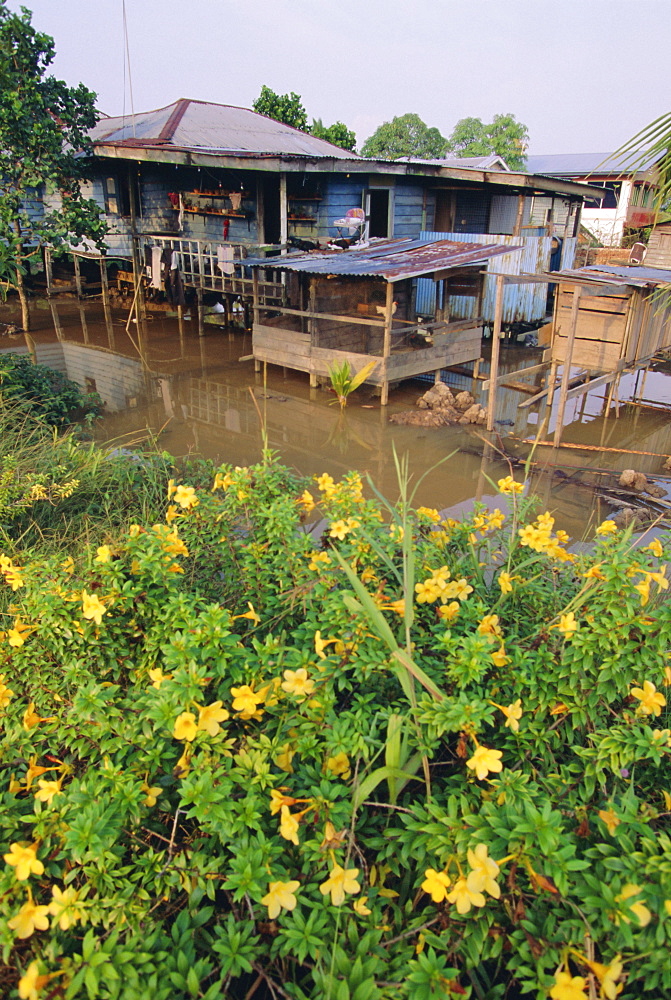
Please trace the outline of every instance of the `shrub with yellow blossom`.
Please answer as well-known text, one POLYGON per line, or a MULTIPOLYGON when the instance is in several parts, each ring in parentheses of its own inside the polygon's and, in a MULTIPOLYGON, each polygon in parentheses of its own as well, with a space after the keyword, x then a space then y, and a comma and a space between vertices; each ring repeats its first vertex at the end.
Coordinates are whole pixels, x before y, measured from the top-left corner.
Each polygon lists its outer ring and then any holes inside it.
POLYGON ((671 555, 665 540, 633 546, 629 535, 602 524, 590 547, 577 552, 550 512, 538 514, 525 484, 504 477, 497 508, 477 507, 462 523, 442 521, 437 510, 384 506, 366 497, 359 474, 302 481, 267 455, 253 468, 187 466, 162 493, 163 513, 103 534, 72 552, 37 559, 30 551, 12 552, 0 566, 7 615, 0 644, 0 795, 0 935, 9 971, 9 997, 42 998, 116 995, 161 1000, 252 996, 257 990, 310 1000, 328 996, 376 1000, 518 993, 569 1000, 591 995, 624 1000, 670 993, 671 889, 667 871, 670 801, 661 785, 670 759, 671 625, 666 570, 671 555), (323 519, 328 526, 318 539, 304 522, 323 519))

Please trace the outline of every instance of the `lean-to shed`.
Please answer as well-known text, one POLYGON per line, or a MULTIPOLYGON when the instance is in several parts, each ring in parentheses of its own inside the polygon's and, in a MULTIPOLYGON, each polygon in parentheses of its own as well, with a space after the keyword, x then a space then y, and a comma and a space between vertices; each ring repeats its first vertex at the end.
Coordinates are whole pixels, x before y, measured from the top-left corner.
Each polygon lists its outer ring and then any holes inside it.
POLYGON ((511 247, 494 243, 482 245, 439 240, 431 242, 404 239, 373 241, 365 249, 318 251, 275 258, 271 264, 267 258, 246 259, 243 265, 253 267, 255 288, 259 283, 259 271, 278 271, 286 274, 287 305, 261 307, 259 295, 255 292, 252 349, 257 368, 263 361, 309 373, 312 386, 329 373, 330 366, 348 361, 354 373, 372 361, 377 364, 367 381, 381 387, 381 404, 387 404, 390 384, 433 371, 438 379, 441 368, 476 361, 480 358, 482 317, 483 266, 492 256, 511 252, 511 247), (418 320, 415 309, 415 279, 430 276, 443 286, 435 301, 447 304, 454 295, 473 297, 476 304, 469 319, 451 319, 447 305, 437 308, 429 322, 418 320))

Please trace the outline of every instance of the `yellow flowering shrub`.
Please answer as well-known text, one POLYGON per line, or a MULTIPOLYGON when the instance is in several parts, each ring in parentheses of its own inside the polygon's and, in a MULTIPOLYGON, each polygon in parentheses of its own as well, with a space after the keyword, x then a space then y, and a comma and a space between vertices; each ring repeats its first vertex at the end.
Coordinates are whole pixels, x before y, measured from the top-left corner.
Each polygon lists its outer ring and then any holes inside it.
POLYGON ((671 632, 665 540, 633 547, 628 533, 602 528, 579 554, 549 511, 538 515, 523 483, 505 477, 496 509, 479 506, 461 522, 444 523, 433 508, 385 507, 366 496, 359 474, 301 481, 266 454, 257 467, 189 467, 162 491, 162 512, 54 556, 36 558, 29 550, 0 556, 0 575, 7 612, 0 641, 0 911, 8 997, 74 1000, 87 995, 140 1000, 267 996, 377 1000, 520 995, 556 998, 664 996, 670 992, 671 894, 668 869, 670 796, 661 786, 671 758, 671 632), (309 528, 321 518, 327 526, 319 538, 309 528))

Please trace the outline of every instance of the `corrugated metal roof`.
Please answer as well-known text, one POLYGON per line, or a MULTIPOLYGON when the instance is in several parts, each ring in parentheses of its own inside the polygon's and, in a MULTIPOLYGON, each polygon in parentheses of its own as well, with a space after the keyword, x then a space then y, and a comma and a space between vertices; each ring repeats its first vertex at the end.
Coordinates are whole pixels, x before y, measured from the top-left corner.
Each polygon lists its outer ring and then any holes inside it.
POLYGON ((224 152, 273 153, 346 159, 359 159, 359 157, 328 142, 247 109, 187 99, 183 99, 163 108, 131 116, 101 119, 90 133, 93 143, 156 145, 224 152))
POLYGON ((667 270, 637 266, 619 266, 591 265, 586 267, 572 270, 568 269, 552 273, 552 280, 557 281, 563 278, 576 279, 587 279, 596 283, 638 287, 656 287, 662 285, 671 284, 671 271, 667 270))
POLYGON ((357 276, 379 276, 393 282, 443 270, 477 266, 494 256, 520 248, 496 244, 482 245, 444 240, 439 240, 428 243, 420 240, 404 239, 371 243, 367 249, 323 252, 313 252, 274 258, 248 258, 243 261, 244 266, 266 267, 312 274, 327 274, 357 276))
MULTIPOLYGON (((527 170, 531 173, 553 176, 582 177, 592 176, 596 177, 632 173, 632 155, 617 156, 612 153, 566 153, 568 154, 530 156, 526 157, 527 170)), ((645 171, 655 163, 652 158, 636 168, 638 172, 645 171)))

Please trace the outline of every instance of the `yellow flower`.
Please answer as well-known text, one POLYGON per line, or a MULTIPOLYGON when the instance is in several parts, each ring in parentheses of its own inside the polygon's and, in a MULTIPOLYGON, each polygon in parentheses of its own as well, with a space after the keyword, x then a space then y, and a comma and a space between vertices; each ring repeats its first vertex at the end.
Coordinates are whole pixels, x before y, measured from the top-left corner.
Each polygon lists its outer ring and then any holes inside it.
POLYGON ((458 601, 453 601, 448 604, 443 605, 438 608, 437 612, 440 618, 448 622, 453 620, 459 615, 460 605, 458 601))
POLYGON ((246 720, 256 716, 259 711, 258 706, 264 702, 265 696, 264 692, 256 692, 248 685, 243 685, 239 687, 231 687, 230 692, 233 699, 232 706, 235 712, 244 720, 246 720))
POLYGON ((612 808, 607 809, 609 810, 599 810, 598 813, 599 818, 603 821, 607 828, 610 835, 613 835, 617 826, 619 826, 621 821, 612 808))
POLYGON ((468 849, 467 856, 471 871, 467 877, 467 886, 469 890, 477 892, 486 892, 494 898, 500 898, 500 887, 495 880, 500 870, 499 866, 493 859, 488 856, 488 848, 486 844, 479 843, 473 850, 468 849))
POLYGON ((321 659, 327 658, 324 650, 329 644, 338 642, 337 638, 331 638, 322 640, 320 631, 316 631, 314 637, 315 651, 317 656, 321 659))
POLYGON ((359 868, 344 869, 335 862, 329 873, 329 878, 319 886, 320 892, 325 896, 330 893, 331 897, 331 903, 336 906, 340 906, 344 902, 346 894, 355 894, 359 893, 361 888, 359 884, 356 880, 359 874, 359 868))
POLYGON ((427 519, 433 523, 440 523, 440 515, 436 509, 423 506, 421 506, 416 509, 418 515, 427 519))
POLYGON ((69 556, 61 564, 61 568, 69 575, 73 573, 75 568, 75 564, 73 558, 69 556))
POLYGON ((287 773, 293 773, 292 760, 296 752, 288 743, 280 747, 275 757, 273 758, 274 762, 279 768, 287 773))
POLYGON ((594 961, 586 961, 586 964, 599 980, 601 988, 601 996, 607 1000, 616 1000, 617 996, 622 992, 623 986, 616 984, 623 972, 623 965, 621 957, 618 953, 607 966, 594 961))
POLYGON ((8 706, 15 693, 4 683, 5 679, 5 674, 0 674, 0 708, 4 708, 8 706))
POLYGON ((499 667, 503 667, 510 662, 510 658, 506 655, 504 646, 501 646, 498 650, 491 653, 490 656, 495 666, 499 667))
POLYGON ((81 593, 82 606, 83 608, 82 615, 84 619, 95 621, 97 625, 100 625, 104 614, 106 614, 106 609, 104 605, 95 594, 89 595, 85 589, 81 593))
POLYGON ((524 484, 516 483, 510 475, 509 475, 497 481, 498 490, 502 493, 507 494, 518 494, 523 492, 524 488, 524 484))
POLYGON ((27 970, 20 979, 18 985, 18 994, 21 1000, 38 1000, 40 991, 48 982, 52 977, 52 975, 39 974, 38 962, 34 961, 29 965, 27 970))
POLYGON ((588 579, 592 578, 601 580, 605 580, 606 578, 601 569, 601 562, 591 567, 586 572, 582 574, 584 578, 588 579))
POLYGON ((12 592, 24 586, 24 580, 21 574, 22 567, 10 565, 4 570, 6 582, 11 586, 12 592))
POLYGON ((149 786, 146 780, 141 784, 141 789, 145 794, 145 805, 151 808, 156 805, 157 799, 160 794, 162 794, 163 789, 159 786, 149 786))
POLYGON ((217 735, 221 730, 220 723, 229 719, 230 715, 228 711, 222 708, 222 701, 216 701, 208 706, 199 707, 199 714, 197 726, 198 730, 203 730, 213 737, 217 735))
POLYGON ((638 710, 641 714, 659 716, 663 707, 666 705, 666 699, 661 693, 656 691, 656 686, 651 682, 647 680, 643 682, 643 688, 637 687, 631 689, 631 695, 640 702, 638 710))
POLYGON ((646 576, 645 578, 633 587, 633 589, 639 592, 641 596, 641 606, 645 605, 648 601, 650 597, 650 578, 646 576))
MULTIPOLYGON (((645 927, 650 921, 652 916, 650 910, 641 902, 627 903, 629 899, 640 894, 643 890, 638 886, 634 884, 625 884, 622 889, 621 893, 615 897, 615 903, 624 903, 626 907, 636 918, 640 927, 645 927)), ((619 916, 626 924, 631 922, 629 917, 620 912, 619 916)), ((616 917, 616 923, 620 922, 616 917)))
POLYGON ((317 478, 317 485, 320 491, 324 492, 328 496, 332 494, 335 490, 335 485, 334 481, 330 475, 325 473, 317 478))
POLYGON ((485 779, 490 772, 495 773, 501 772, 503 768, 501 761, 502 752, 497 750, 487 748, 483 746, 478 746, 471 757, 466 762, 466 766, 470 769, 475 771, 476 777, 480 780, 485 779))
POLYGON ((462 915, 468 913, 473 906, 478 907, 484 906, 486 902, 485 898, 481 891, 469 888, 467 879, 462 876, 458 879, 453 888, 447 895, 448 902, 455 904, 458 913, 462 915))
POLYGON ((177 508, 174 504, 169 504, 166 511, 165 520, 169 526, 174 520, 180 516, 180 513, 177 508))
POLYGON ((327 552, 323 552, 313 551, 308 557, 310 560, 308 567, 311 571, 319 571, 321 567, 330 564, 331 560, 327 552))
POLYGON ((405 601, 404 597, 380 606, 384 610, 389 610, 402 617, 405 613, 405 601))
POLYGON ((19 911, 12 919, 8 920, 8 925, 11 929, 16 931, 16 937, 24 939, 29 937, 37 930, 44 930, 48 929, 49 923, 48 919, 49 907, 35 904, 31 897, 21 908, 19 911))
POLYGON ((432 897, 433 902, 438 903, 442 902, 447 896, 447 892, 451 883, 447 873, 443 871, 438 871, 431 868, 425 870, 425 879, 421 885, 421 889, 432 897))
POLYGON ((23 715, 22 720, 23 728, 27 731, 29 731, 43 721, 47 722, 52 721, 54 717, 41 717, 35 710, 35 704, 31 701, 23 715))
POLYGON ((289 807, 299 801, 295 798, 288 795, 285 795, 283 791, 275 789, 271 789, 270 794, 270 809, 271 815, 275 815, 280 812, 283 806, 289 807))
POLYGON ((465 578, 452 581, 446 584, 442 591, 441 598, 446 601, 456 598, 460 601, 465 601, 469 594, 473 592, 473 588, 468 584, 465 578))
POLYGON ((490 614, 484 616, 477 626, 477 632, 482 635, 493 637, 500 637, 502 633, 499 623, 499 616, 494 614, 490 614))
POLYGON ((152 687, 159 689, 164 681, 172 680, 172 675, 163 673, 162 669, 157 667, 149 670, 149 677, 152 682, 152 687))
POLYGON ((174 492, 174 502, 183 509, 188 509, 195 508, 199 502, 196 496, 194 487, 179 485, 174 492))
POLYGON ((76 906, 80 894, 72 887, 62 890, 54 884, 52 891, 53 898, 48 908, 50 914, 57 919, 53 922, 58 924, 61 930, 67 930, 79 922, 84 922, 84 911, 76 906))
POLYGON ((617 532, 618 528, 615 522, 610 519, 605 519, 596 529, 596 535, 607 535, 612 534, 617 532))
POLYGON ((588 1000, 588 996, 584 991, 586 986, 586 982, 585 978, 577 976, 572 978, 570 973, 560 971, 555 974, 555 984, 550 991, 550 997, 554 1000, 588 1000))
POLYGON ((348 756, 343 751, 333 756, 328 758, 325 764, 325 770, 336 776, 341 776, 343 780, 347 780, 351 774, 350 762, 348 756))
POLYGON ((29 634, 33 630, 28 626, 26 625, 17 617, 14 622, 14 626, 8 630, 7 635, 9 645, 15 648, 19 648, 24 644, 25 640, 24 636, 29 634))
POLYGON ((506 718, 505 727, 510 728, 514 732, 519 732, 519 720, 522 716, 521 699, 517 699, 515 702, 507 706, 496 705, 506 718))
POLYGON ((550 627, 557 628, 559 632, 566 636, 571 636, 578 630, 579 626, 575 619, 575 616, 573 612, 568 613, 560 616, 560 620, 558 624, 550 627))
POLYGON ((198 730, 194 713, 186 711, 178 716, 174 725, 173 738, 190 742, 194 740, 198 730))
POLYGON ((353 902, 353 909, 358 915, 362 916, 366 916, 370 915, 372 911, 366 906, 368 898, 367 896, 363 896, 353 902))
POLYGON ((348 518, 347 521, 341 520, 334 522, 331 526, 329 533, 330 537, 342 540, 359 525, 359 522, 352 518, 348 518))
POLYGON ((296 907, 297 903, 295 892, 300 887, 300 882, 296 880, 292 880, 285 882, 279 881, 269 882, 269 891, 261 900, 262 905, 267 906, 269 919, 275 919, 279 914, 282 909, 291 911, 296 907))
POLYGON ((42 875, 44 871, 44 867, 41 861, 37 860, 37 845, 34 843, 26 846, 16 842, 11 844, 9 852, 3 856, 7 864, 15 868, 15 876, 18 881, 23 881, 28 879, 31 874, 42 875))
POLYGON ((308 513, 315 509, 316 504, 314 499, 311 493, 306 489, 299 498, 297 502, 303 506, 304 510, 308 513))
POLYGON ((94 562, 103 564, 109 562, 112 557, 112 550, 108 545, 104 545, 97 548, 96 552, 97 552, 94 562))
POLYGON ((302 698, 311 694, 314 689, 314 681, 308 678, 308 674, 306 668, 300 668, 295 671, 289 670, 284 671, 284 681, 281 685, 282 689, 286 692, 302 698))
POLYGON ((35 799, 42 802, 46 802, 50 806, 54 797, 61 793, 61 779, 57 780, 51 780, 39 779, 38 782, 39 791, 35 793, 35 799))
POLYGON ((665 573, 666 569, 666 564, 661 566, 657 572, 646 572, 647 578, 656 582, 659 590, 665 590, 669 588, 669 581, 666 577, 665 573))
POLYGON ((511 576, 508 572, 504 571, 499 574, 498 581, 502 594, 506 594, 512 592, 512 582, 516 577, 511 576))
POLYGON ((280 811, 280 824, 279 831, 281 836, 297 845, 299 844, 298 834, 299 824, 298 820, 290 811, 288 805, 282 804, 280 811))
POLYGON ((654 538, 645 548, 651 551, 657 558, 661 558, 663 554, 663 546, 658 538, 654 538))

